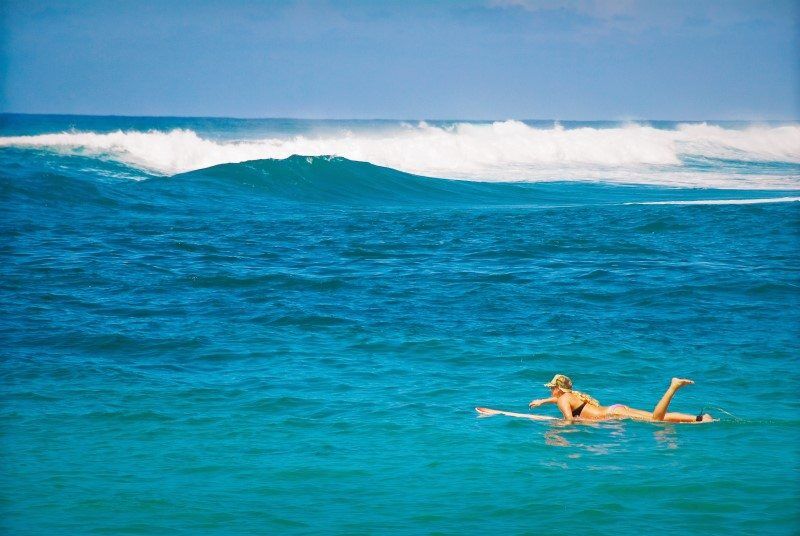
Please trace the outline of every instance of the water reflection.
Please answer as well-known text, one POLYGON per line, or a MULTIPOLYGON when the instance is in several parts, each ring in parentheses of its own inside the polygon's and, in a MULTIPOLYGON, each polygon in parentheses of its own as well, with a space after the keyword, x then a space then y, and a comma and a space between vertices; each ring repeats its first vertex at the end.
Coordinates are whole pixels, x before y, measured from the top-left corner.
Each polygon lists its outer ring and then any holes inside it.
POLYGON ((678 447, 677 434, 674 426, 664 426, 663 428, 659 428, 654 432, 654 436, 657 442, 663 444, 668 449, 677 449, 678 447))
POLYGON ((558 447, 570 447, 581 450, 591 454, 600 455, 605 455, 610 453, 628 440, 623 421, 604 421, 595 423, 582 423, 578 425, 571 425, 564 423, 554 423, 544 434, 545 445, 558 447), (596 438, 594 431, 608 431, 608 437, 613 439, 613 441, 601 443, 585 443, 579 440, 587 437, 596 438), (568 434, 579 434, 572 437, 568 434))

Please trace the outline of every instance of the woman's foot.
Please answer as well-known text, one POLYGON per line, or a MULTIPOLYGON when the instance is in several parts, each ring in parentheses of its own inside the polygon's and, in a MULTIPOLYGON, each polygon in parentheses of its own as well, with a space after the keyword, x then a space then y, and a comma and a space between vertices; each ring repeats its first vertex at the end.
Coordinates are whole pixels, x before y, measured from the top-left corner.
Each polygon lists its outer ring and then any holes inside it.
POLYGON ((689 385, 694 383, 694 381, 688 379, 678 378, 672 378, 671 383, 671 389, 677 390, 684 386, 689 385))

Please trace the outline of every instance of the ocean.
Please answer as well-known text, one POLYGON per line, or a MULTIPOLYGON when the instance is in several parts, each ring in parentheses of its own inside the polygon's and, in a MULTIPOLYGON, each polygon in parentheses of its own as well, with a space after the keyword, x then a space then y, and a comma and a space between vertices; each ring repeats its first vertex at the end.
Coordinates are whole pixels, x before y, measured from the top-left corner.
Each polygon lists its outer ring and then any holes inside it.
MULTIPOLYGON (((577 534, 800 534, 800 127, 797 123, 473 121, 324 121, 9 115, 0 115, 0 375, 0 531, 10 534, 535 534, 559 531, 577 534), (708 412, 720 421, 698 426, 621 421, 568 425, 502 417, 478 418, 476 405, 524 413, 530 400, 549 396, 542 384, 559 372, 602 402, 652 409, 674 375, 696 381, 676 394, 671 411, 708 412)), ((536 411, 556 416, 554 405, 536 411)))

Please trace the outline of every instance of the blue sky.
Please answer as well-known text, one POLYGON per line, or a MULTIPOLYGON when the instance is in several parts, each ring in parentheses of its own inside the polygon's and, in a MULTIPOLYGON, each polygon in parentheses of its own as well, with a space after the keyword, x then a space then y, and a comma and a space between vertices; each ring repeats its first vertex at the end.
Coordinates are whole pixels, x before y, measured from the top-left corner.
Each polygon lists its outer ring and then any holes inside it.
POLYGON ((453 119, 800 119, 800 3, 792 1, 482 0, 445 1, 255 1, 27 1, 0 1, 0 110, 7 112, 96 114, 260 117, 453 119))

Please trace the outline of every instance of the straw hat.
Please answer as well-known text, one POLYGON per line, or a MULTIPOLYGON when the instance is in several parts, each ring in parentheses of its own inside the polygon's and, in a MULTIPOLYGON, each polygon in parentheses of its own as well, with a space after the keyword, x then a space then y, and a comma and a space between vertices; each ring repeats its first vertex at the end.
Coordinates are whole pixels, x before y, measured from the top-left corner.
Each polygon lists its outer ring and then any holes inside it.
POLYGON ((572 388, 572 380, 568 377, 564 375, 560 374, 556 374, 550 382, 543 385, 546 387, 551 388, 556 387, 565 392, 571 392, 572 388))

